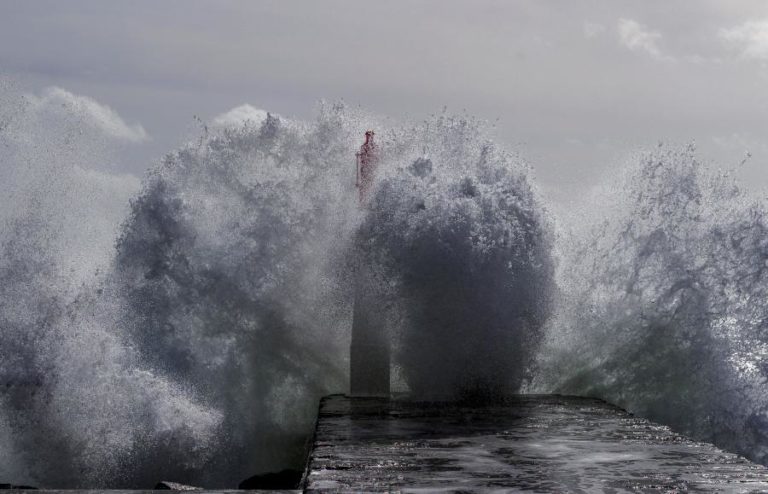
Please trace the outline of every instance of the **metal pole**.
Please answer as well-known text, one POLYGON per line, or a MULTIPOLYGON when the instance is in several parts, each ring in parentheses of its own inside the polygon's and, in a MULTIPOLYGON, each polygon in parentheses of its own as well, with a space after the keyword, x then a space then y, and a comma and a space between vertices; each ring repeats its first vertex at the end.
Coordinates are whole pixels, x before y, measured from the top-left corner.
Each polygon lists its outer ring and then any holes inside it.
MULTIPOLYGON (((379 310, 379 305, 375 295, 375 277, 369 268, 361 263, 356 264, 351 346, 350 347, 350 395, 355 396, 367 396, 388 397, 390 393, 390 349, 383 322, 383 315, 379 310)), ((366 142, 356 156, 356 183, 359 193, 360 207, 365 209, 368 189, 371 185, 373 170, 376 158, 372 154, 374 149, 372 140, 374 132, 370 131, 366 133, 366 142)))

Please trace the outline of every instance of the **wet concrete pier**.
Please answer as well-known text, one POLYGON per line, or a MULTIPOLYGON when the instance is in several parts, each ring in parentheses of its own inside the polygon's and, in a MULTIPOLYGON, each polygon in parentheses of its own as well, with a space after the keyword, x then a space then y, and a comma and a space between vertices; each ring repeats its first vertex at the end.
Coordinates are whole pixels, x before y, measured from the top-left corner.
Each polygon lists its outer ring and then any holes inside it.
POLYGON ((674 433, 667 428, 639 418, 600 400, 576 397, 520 395, 491 406, 477 406, 453 403, 429 403, 333 395, 322 400, 306 478, 306 491, 452 491, 607 492, 768 492, 768 469, 704 443, 696 442, 674 433))

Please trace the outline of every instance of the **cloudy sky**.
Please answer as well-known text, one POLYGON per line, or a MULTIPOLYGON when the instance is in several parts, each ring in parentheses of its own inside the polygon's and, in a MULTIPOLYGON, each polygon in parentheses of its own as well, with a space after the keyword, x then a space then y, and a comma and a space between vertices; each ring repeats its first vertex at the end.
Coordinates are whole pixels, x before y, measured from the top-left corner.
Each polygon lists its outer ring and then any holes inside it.
POLYGON ((447 108, 497 122, 497 138, 529 159, 534 165, 538 181, 555 200, 579 192, 639 148, 663 142, 696 143, 704 160, 725 168, 737 167, 748 151, 753 155, 737 172, 749 183, 768 186, 768 2, 761 0, 544 1, 540 0, 308 1, 260 0, 256 1, 142 0, 132 2, 0 0, 0 74, 11 78, 40 101, 77 96, 81 111, 97 114, 131 148, 116 166, 137 175, 195 130, 194 115, 208 121, 243 102, 288 116, 310 117, 318 99, 340 99, 388 116, 418 118, 447 108))

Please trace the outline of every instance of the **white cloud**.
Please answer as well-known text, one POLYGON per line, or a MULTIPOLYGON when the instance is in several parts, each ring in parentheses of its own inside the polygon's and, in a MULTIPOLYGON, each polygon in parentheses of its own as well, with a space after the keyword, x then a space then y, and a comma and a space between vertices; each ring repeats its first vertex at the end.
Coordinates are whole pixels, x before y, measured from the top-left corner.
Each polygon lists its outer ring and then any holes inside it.
POLYGON ((40 97, 32 95, 27 96, 33 111, 42 115, 48 113, 74 115, 82 120, 84 124, 94 127, 105 134, 115 139, 133 142, 144 142, 150 139, 144 128, 139 124, 129 125, 112 109, 87 96, 76 95, 58 87, 51 87, 46 89, 40 97))
POLYGON ((244 104, 213 118, 213 127, 235 127, 243 125, 247 120, 256 125, 260 125, 267 119, 267 111, 256 108, 249 104, 244 104))
POLYGON ((749 59, 764 60, 768 60, 768 19, 756 21, 748 21, 738 26, 727 29, 720 29, 719 34, 720 38, 730 43, 739 49, 742 57, 749 59))
POLYGON ((606 31, 606 27, 601 24, 588 21, 585 21, 583 25, 583 32, 585 37, 589 39, 599 36, 606 31))
POLYGON ((647 27, 634 20, 625 18, 621 18, 618 22, 617 28, 621 44, 632 51, 646 54, 657 60, 672 61, 672 57, 663 53, 658 44, 663 36, 658 32, 649 30, 647 27))

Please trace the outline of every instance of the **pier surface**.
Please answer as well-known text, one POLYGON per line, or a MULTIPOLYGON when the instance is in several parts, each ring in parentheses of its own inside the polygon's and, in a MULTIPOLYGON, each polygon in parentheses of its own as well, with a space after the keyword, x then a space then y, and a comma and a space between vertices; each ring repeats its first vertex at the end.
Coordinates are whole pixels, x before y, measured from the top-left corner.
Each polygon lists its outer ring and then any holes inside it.
POLYGON ((334 395, 322 399, 307 475, 307 491, 392 491, 413 492, 422 490, 573 492, 768 492, 768 469, 705 443, 696 442, 672 432, 666 427, 635 417, 621 409, 595 399, 549 395, 520 395, 511 397, 500 404, 482 407, 452 403, 429 403, 334 395))

